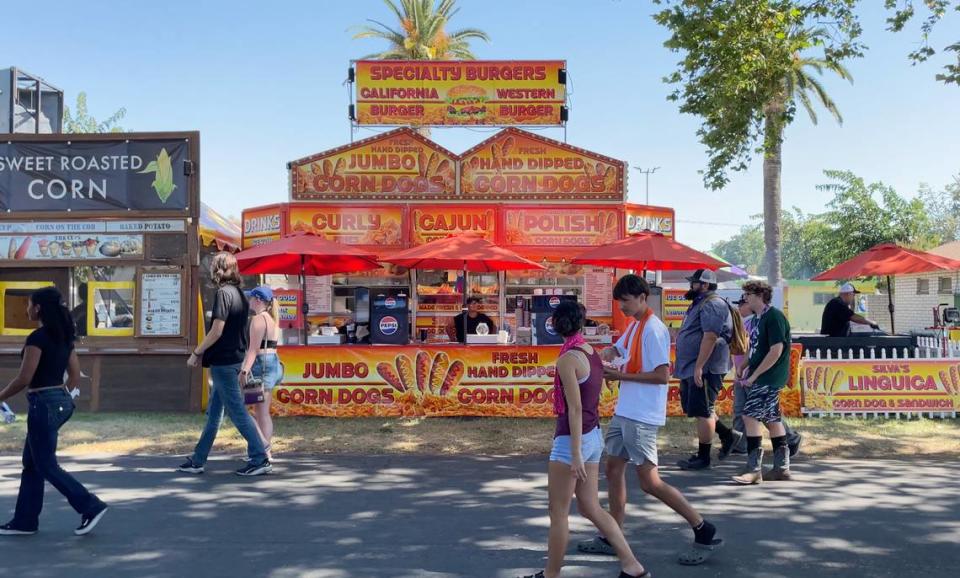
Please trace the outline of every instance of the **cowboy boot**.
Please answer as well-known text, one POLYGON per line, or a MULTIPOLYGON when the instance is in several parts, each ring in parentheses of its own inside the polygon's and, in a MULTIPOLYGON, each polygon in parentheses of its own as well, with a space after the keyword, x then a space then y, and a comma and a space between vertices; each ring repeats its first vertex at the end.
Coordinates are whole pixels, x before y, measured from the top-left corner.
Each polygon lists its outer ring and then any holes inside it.
POLYGON ((762 467, 763 453, 763 448, 757 448, 749 453, 746 471, 743 474, 733 477, 733 481, 742 485, 747 485, 760 484, 763 479, 762 467))
POLYGON ((763 481, 790 481, 792 478, 790 470, 790 456, 789 447, 783 446, 774 449, 774 463, 773 468, 764 472, 763 477, 763 481))

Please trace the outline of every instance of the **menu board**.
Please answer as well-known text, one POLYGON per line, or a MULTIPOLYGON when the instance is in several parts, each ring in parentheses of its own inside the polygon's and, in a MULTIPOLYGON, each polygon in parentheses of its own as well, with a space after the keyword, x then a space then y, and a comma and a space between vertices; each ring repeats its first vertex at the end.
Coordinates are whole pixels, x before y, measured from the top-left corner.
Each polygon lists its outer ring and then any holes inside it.
POLYGON ((589 267, 584 269, 584 303, 588 315, 603 316, 608 316, 612 314, 612 301, 613 277, 609 271, 603 268, 589 267))
POLYGON ((181 270, 174 268, 168 269, 141 269, 139 277, 139 298, 137 335, 143 337, 177 337, 182 336, 183 275, 181 270))
POLYGON ((306 297, 308 308, 310 313, 329 313, 333 311, 332 294, 332 276, 328 275, 324 276, 306 276, 306 297))

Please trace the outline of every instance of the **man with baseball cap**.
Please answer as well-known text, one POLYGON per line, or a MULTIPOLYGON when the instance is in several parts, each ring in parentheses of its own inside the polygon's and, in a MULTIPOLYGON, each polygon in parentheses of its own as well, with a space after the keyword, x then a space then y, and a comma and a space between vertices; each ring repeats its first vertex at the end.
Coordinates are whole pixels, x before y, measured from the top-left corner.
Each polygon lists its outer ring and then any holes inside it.
POLYGON ((715 404, 722 387, 723 378, 731 369, 731 360, 729 342, 733 335, 733 319, 731 307, 726 300, 716 294, 717 278, 713 271, 701 269, 688 278, 690 289, 684 297, 692 302, 686 314, 676 339, 676 350, 674 376, 680 380, 681 407, 687 416, 697 418, 698 451, 689 458, 678 462, 679 467, 686 470, 701 470, 711 467, 711 448, 714 435, 718 435, 721 441, 720 459, 725 458, 742 437, 741 432, 735 432, 718 420, 715 410, 715 404))
POLYGON ((879 325, 875 322, 856 313, 852 309, 855 299, 855 295, 860 293, 852 283, 846 283, 841 286, 838 296, 830 300, 826 305, 823 312, 820 333, 830 337, 847 337, 850 333, 850 322, 869 326, 874 329, 879 329, 879 325))

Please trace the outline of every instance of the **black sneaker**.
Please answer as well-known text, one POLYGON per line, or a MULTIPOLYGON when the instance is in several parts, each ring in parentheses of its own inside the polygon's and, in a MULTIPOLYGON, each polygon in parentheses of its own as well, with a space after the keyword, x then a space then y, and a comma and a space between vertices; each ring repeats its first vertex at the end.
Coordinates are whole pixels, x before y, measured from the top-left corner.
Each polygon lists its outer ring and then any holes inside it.
POLYGON ((800 454, 801 447, 803 439, 802 435, 797 434, 796 443, 792 444, 788 444, 790 458, 794 458, 800 454))
POLYGON ((721 440, 721 446, 718 453, 718 460, 723 461, 732 453, 734 449, 740 445, 744 438, 744 434, 735 430, 731 430, 731 436, 725 440, 721 440))
POLYGON ((200 466, 194 464, 190 458, 184 464, 180 465, 177 469, 177 471, 182 472, 194 474, 200 474, 204 473, 204 466, 200 465, 200 466))
POLYGON ((12 523, 8 523, 0 526, 0 535, 11 536, 23 536, 36 534, 38 530, 27 530, 15 527, 12 523))
POLYGON ((677 464, 680 469, 692 471, 709 469, 711 466, 711 461, 703 459, 697 455, 690 456, 690 458, 678 461, 677 464))
POLYGON ((250 464, 236 471, 236 475, 245 477, 262 475, 267 474, 272 472, 272 464, 266 459, 264 462, 258 465, 250 464))
POLYGON ((99 508, 92 513, 88 514, 82 516, 80 525, 75 529, 74 534, 80 536, 90 533, 97 525, 107 511, 108 509, 107 504, 102 504, 99 508))

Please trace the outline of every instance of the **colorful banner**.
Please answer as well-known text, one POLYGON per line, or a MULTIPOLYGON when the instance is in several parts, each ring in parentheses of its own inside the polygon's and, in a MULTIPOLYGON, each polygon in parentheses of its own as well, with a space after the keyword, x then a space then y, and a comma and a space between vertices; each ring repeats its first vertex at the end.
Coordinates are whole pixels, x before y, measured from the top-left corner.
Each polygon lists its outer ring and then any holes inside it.
POLYGON ((7 250, 0 254, 0 260, 41 260, 60 261, 83 260, 128 259, 142 259, 144 246, 142 235, 110 235, 102 234, 84 235, 65 234, 61 235, 35 235, 23 237, 12 237, 0 236, 0 251, 7 250))
POLYGON ((805 412, 850 413, 885 413, 956 412, 960 406, 960 358, 938 359, 838 360, 824 360, 804 359, 802 366, 805 412))
POLYGON ((620 161, 520 130, 505 129, 466 152, 461 159, 460 190, 464 198, 505 200, 558 199, 581 200, 605 200, 622 201, 624 193, 624 163, 620 161))
MULTIPOLYGON (((334 417, 398 416, 464 416, 553 417, 553 381, 558 347, 514 346, 359 346, 303 347, 281 347, 279 354, 285 368, 283 383, 275 388, 273 410, 278 415, 308 415, 334 417)), ((784 414, 795 416, 800 413, 800 390, 795 376, 800 354, 799 348, 793 348, 790 383, 781 396, 784 414)), ((613 414, 619 390, 619 383, 605 382, 601 395, 600 413, 607 418, 613 414)), ((679 384, 673 380, 669 385, 667 413, 672 416, 681 416, 679 384)), ((733 390, 729 380, 719 397, 718 412, 729 415, 732 410, 733 390)))
POLYGON ((302 309, 300 306, 300 291, 295 289, 275 289, 273 293, 278 304, 279 312, 279 326, 283 329, 298 329, 302 328, 302 309))
POLYGON ((247 248, 280 239, 282 233, 283 215, 283 209, 280 205, 271 207, 261 208, 242 211, 242 247, 247 248))
POLYGON ((625 230, 629 236, 649 231, 660 233, 666 236, 675 237, 675 213, 673 209, 669 208, 641 205, 625 204, 626 224, 625 230))
POLYGON ((565 84, 560 82, 565 66, 565 61, 406 61, 375 60, 355 62, 356 104, 356 122, 361 125, 562 125, 561 110, 566 100, 565 84))
POLYGON ((451 198, 455 192, 456 155, 408 128, 399 129, 295 161, 290 164, 291 199, 296 200, 315 200, 348 199, 356 200, 411 199, 418 200, 451 198))
POLYGON ((334 241, 351 245, 365 245, 385 247, 398 247, 404 244, 403 226, 404 210, 402 206, 318 206, 292 205, 289 209, 289 231, 310 231, 334 241))
POLYGON ((459 205, 447 205, 443 206, 429 206, 425 207, 415 206, 410 209, 411 220, 410 239, 413 244, 423 244, 440 238, 463 233, 471 233, 478 234, 491 241, 495 240, 497 218, 495 208, 487 207, 471 207, 459 205))
POLYGON ((661 318, 668 327, 673 328, 679 328, 681 325, 692 302, 686 298, 687 289, 665 288, 663 291, 663 309, 661 318))
POLYGON ((532 208, 516 206, 505 208, 504 238, 507 245, 548 247, 583 246, 597 246, 615 241, 620 238, 620 218, 617 208, 580 207, 532 208))

